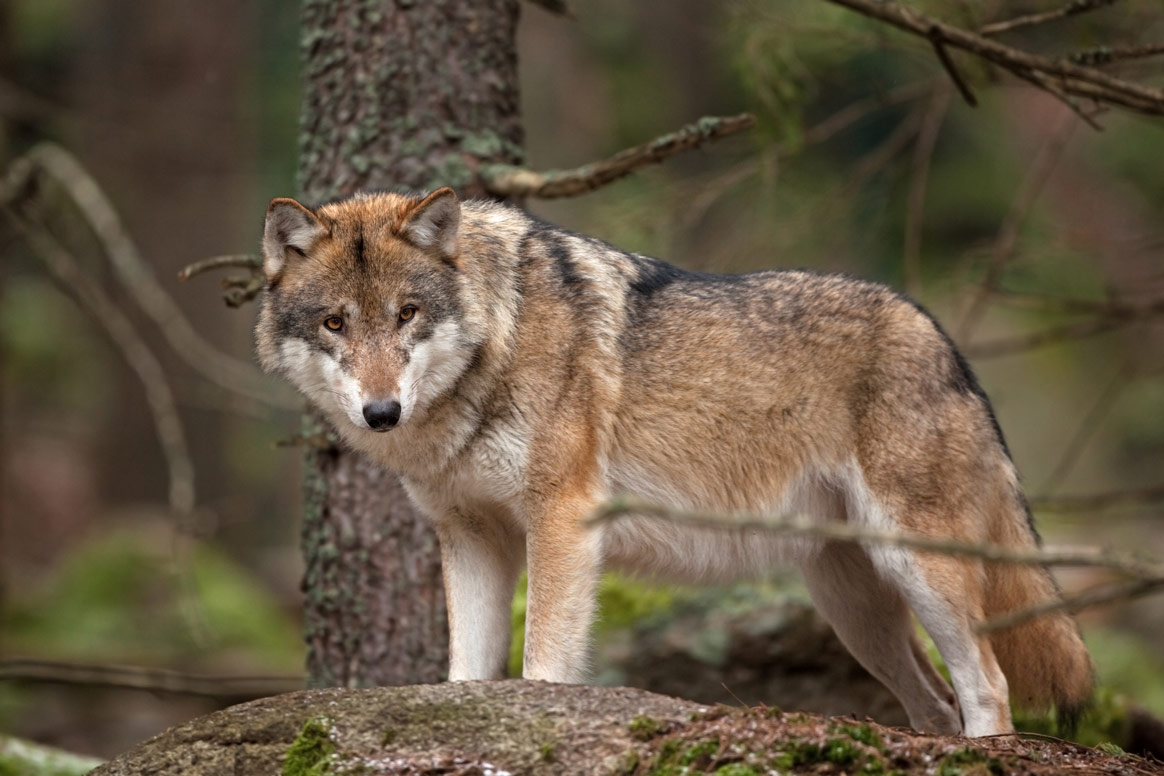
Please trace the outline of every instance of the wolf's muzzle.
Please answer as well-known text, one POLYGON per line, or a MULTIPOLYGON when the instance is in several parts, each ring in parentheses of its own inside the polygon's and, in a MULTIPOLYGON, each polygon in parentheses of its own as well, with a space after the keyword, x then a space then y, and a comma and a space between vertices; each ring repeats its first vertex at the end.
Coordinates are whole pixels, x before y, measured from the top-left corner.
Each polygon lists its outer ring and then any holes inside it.
POLYGON ((387 431, 396 425, 401 415, 401 406, 399 402, 394 400, 371 402, 363 406, 362 414, 371 429, 377 431, 387 431))

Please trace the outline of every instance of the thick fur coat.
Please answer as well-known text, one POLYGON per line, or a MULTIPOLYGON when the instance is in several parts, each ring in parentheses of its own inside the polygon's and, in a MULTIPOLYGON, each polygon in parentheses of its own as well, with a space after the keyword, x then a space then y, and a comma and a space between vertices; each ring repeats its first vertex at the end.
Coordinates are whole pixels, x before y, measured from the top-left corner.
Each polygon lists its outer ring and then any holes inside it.
POLYGON ((269 206, 263 242, 267 288, 257 329, 258 353, 265 369, 283 374, 328 416, 346 443, 398 474, 440 536, 450 623, 452 680, 500 678, 508 655, 510 601, 522 566, 530 571, 524 676, 569 683, 584 679, 597 580, 604 566, 687 581, 721 581, 763 574, 780 562, 798 565, 817 606, 858 660, 899 697, 916 729, 979 736, 1012 730, 1008 694, 1025 705, 1077 712, 1092 692, 1091 664, 1072 620, 1060 612, 987 637, 974 630, 986 618, 1058 595, 1045 570, 887 547, 786 538, 733 529, 682 527, 661 519, 634 515, 599 527, 587 520, 608 499, 624 493, 662 506, 722 513, 795 514, 929 536, 1028 548, 1038 543, 1016 473, 986 396, 947 336, 925 311, 886 287, 841 276, 786 270, 734 276, 696 274, 548 225, 509 205, 459 199, 444 188, 423 199, 390 193, 362 194, 314 209, 280 198, 269 206), (911 611, 931 635, 949 668, 954 692, 930 664, 914 633, 911 611))

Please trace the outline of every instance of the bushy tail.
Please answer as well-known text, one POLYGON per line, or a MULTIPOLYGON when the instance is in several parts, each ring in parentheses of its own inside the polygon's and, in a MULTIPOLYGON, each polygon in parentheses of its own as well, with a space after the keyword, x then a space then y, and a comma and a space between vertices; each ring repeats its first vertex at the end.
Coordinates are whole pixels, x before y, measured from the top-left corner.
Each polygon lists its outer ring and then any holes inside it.
MULTIPOLYGON (((1019 707, 1032 712, 1044 712, 1054 706, 1061 726, 1068 730, 1073 728, 1090 702, 1094 688, 1094 669, 1075 622, 1068 614, 1060 610, 993 633, 990 640, 998 662, 1007 679, 1013 702, 1019 707)), ((1044 567, 988 562, 986 615, 991 618, 1058 598, 1060 594, 1055 581, 1044 567)), ((1015 500, 1014 514, 1000 520, 994 531, 993 541, 1004 546, 1034 549, 1038 544, 1026 505, 1015 500)))

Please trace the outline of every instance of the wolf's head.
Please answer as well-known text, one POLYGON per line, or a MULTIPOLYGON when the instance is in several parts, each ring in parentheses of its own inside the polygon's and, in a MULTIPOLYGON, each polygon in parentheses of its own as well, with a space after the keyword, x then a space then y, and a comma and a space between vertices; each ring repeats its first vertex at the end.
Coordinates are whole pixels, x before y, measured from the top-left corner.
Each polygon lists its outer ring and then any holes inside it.
POLYGON ((265 370, 281 373, 337 423, 349 422, 359 431, 384 432, 420 416, 432 401, 453 387, 473 359, 480 340, 468 326, 461 302, 464 281, 459 250, 462 208, 453 190, 444 187, 422 199, 396 194, 362 194, 311 210, 290 199, 274 199, 268 207, 263 236, 263 267, 268 283, 256 331, 258 356, 265 370))

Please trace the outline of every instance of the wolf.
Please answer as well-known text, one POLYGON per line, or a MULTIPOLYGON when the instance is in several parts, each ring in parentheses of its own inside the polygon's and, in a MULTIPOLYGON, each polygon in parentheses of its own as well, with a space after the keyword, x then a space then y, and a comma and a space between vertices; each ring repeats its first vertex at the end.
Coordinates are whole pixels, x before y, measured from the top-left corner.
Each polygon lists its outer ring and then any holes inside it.
POLYGON ((643 513, 600 524, 588 518, 619 494, 667 508, 723 514, 794 515, 928 537, 1033 549, 1039 541, 1013 464, 990 404, 966 361, 928 312, 885 286, 839 275, 786 270, 727 276, 695 273, 547 224, 509 204, 459 198, 446 187, 422 196, 371 191, 312 208, 286 198, 274 199, 267 210, 262 243, 266 288, 256 329, 257 353, 264 369, 284 376, 327 416, 347 445, 399 474, 410 497, 432 521, 439 537, 450 628, 450 680, 504 678, 510 639, 510 606, 519 572, 529 569, 523 677, 558 682, 584 681, 599 573, 606 567, 686 582, 715 583, 764 574, 780 563, 799 567, 815 605, 858 661, 896 695, 916 730, 983 736, 1013 731, 1010 702, 1073 716, 1086 706, 1094 685, 1090 659, 1072 619, 1060 611, 987 636, 975 627, 992 616, 1057 597, 1057 587, 1046 570, 880 545, 861 545, 718 526, 690 526, 643 513), (931 664, 916 635, 911 612, 928 632, 948 667, 953 690, 931 664))

